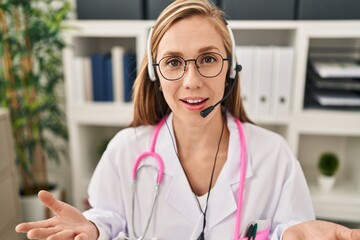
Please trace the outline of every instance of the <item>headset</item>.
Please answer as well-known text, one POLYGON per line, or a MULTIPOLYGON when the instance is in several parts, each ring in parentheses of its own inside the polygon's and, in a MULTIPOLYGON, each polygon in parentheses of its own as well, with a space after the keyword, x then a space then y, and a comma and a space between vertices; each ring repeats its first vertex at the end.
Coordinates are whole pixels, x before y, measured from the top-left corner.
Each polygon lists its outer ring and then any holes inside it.
MULTIPOLYGON (((235 84, 238 77, 238 72, 242 71, 242 66, 236 62, 235 43, 234 36, 232 31, 226 20, 224 19, 225 22, 228 30, 231 42, 231 62, 227 75, 227 80, 229 84, 231 84, 228 91, 226 93, 222 99, 215 104, 205 109, 200 112, 200 115, 204 118, 213 111, 216 106, 220 104, 228 98, 235 84)), ((158 80, 157 75, 155 71, 152 55, 151 50, 151 41, 153 33, 154 28, 153 26, 150 30, 149 35, 147 41, 147 53, 148 63, 147 67, 148 73, 150 80, 154 82, 158 80)))

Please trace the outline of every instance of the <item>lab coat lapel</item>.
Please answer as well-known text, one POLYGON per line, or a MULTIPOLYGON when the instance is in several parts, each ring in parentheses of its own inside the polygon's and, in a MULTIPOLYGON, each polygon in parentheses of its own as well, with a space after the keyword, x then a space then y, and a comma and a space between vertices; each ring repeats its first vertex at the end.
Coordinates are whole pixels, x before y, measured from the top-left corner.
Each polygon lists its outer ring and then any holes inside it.
MULTIPOLYGON (((240 139, 238 129, 233 117, 229 113, 227 122, 230 133, 229 145, 228 150, 228 158, 217 180, 215 187, 213 188, 210 196, 208 212, 209 221, 209 228, 213 227, 235 212, 237 209, 237 196, 240 179, 240 139)), ((247 166, 245 176, 246 179, 252 176, 253 174, 252 170, 250 154, 247 154, 247 166)))
POLYGON ((168 192, 167 198, 167 202, 171 205, 180 213, 187 218, 190 222, 196 223, 202 215, 199 208, 196 198, 191 189, 186 179, 183 175, 179 173, 174 177, 168 192))
POLYGON ((167 127, 165 123, 159 133, 158 139, 157 143, 155 147, 157 152, 162 156, 164 164, 164 171, 166 175, 173 176, 167 193, 166 200, 169 204, 175 208, 178 212, 187 218, 191 221, 195 223, 202 215, 199 208, 197 201, 193 193, 186 177, 179 162, 178 158, 175 151, 177 151, 175 144, 175 141, 172 124, 172 115, 171 113, 166 121, 167 127))

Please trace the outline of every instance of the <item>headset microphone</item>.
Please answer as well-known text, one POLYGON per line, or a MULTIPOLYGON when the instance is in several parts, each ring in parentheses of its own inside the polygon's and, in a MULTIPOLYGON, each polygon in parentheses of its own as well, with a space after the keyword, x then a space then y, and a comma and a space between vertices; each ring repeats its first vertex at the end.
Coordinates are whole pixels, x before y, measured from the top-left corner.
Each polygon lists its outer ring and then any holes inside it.
POLYGON ((230 79, 232 80, 231 83, 232 84, 227 92, 223 98, 215 104, 201 111, 200 114, 203 118, 207 117, 209 113, 210 114, 213 111, 216 106, 220 104, 224 101, 229 97, 232 90, 235 85, 238 73, 239 72, 242 70, 242 66, 238 64, 236 66, 236 73, 234 79, 230 79))

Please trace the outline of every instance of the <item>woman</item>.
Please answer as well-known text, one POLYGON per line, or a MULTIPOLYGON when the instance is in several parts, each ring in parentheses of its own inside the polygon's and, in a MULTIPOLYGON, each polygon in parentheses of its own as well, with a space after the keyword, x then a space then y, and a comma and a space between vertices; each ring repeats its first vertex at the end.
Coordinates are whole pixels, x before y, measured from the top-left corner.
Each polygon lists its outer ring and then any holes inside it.
POLYGON ((129 239, 144 239, 198 239, 255 239, 250 236, 256 233, 256 239, 346 239, 351 235, 355 239, 360 239, 359 233, 328 222, 312 221, 314 217, 309 194, 301 168, 282 138, 275 134, 251 124, 245 113, 241 102, 237 72, 241 68, 234 64, 231 36, 221 11, 206 0, 178 0, 165 9, 156 22, 150 37, 149 46, 151 50, 142 65, 134 89, 134 119, 131 128, 120 131, 111 141, 95 171, 89 187, 89 199, 92 209, 82 214, 74 208, 53 198, 48 192, 39 192, 40 199, 58 216, 44 221, 20 224, 15 230, 28 233, 29 238, 51 239, 129 239), (164 175, 159 179, 157 160, 146 156, 135 169, 137 183, 133 186, 132 170, 135 160, 141 153, 149 151, 151 144, 164 163, 164 175), (156 179, 161 181, 157 197, 154 197, 156 179), (151 139, 158 133, 156 141, 151 139), (244 172, 238 170, 245 165, 244 172), (238 212, 241 218, 237 219, 238 212))

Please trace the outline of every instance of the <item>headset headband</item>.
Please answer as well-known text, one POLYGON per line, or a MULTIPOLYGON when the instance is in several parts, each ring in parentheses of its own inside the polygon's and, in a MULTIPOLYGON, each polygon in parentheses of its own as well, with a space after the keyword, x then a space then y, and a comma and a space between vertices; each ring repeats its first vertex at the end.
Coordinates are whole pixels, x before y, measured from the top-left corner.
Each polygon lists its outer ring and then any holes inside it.
MULTIPOLYGON (((237 74, 236 73, 242 69, 240 65, 237 65, 236 59, 235 48, 235 42, 232 30, 231 29, 227 22, 228 21, 225 21, 226 23, 230 38, 231 42, 231 65, 229 75, 230 80, 234 80, 237 74), (238 70, 238 66, 241 68, 238 70)), ((148 74, 151 81, 156 81, 156 76, 153 64, 153 62, 151 50, 151 41, 153 33, 154 27, 151 27, 147 41, 147 49, 148 67, 147 65, 148 70, 148 74)))

